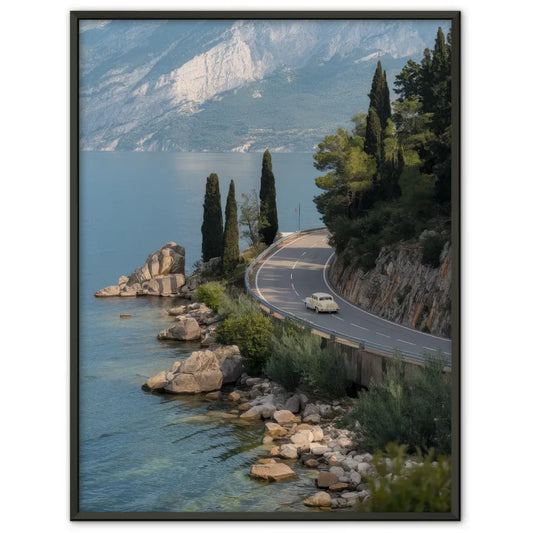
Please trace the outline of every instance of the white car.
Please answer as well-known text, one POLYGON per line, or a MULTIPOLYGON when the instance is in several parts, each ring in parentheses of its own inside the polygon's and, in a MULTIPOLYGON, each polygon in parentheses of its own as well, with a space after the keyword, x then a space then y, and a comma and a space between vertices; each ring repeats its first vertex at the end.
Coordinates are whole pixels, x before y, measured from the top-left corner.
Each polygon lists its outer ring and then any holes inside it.
POLYGON ((316 313, 323 312, 328 312, 330 313, 339 311, 339 307, 331 295, 326 293, 315 293, 305 299, 305 305, 306 309, 314 309, 316 313))

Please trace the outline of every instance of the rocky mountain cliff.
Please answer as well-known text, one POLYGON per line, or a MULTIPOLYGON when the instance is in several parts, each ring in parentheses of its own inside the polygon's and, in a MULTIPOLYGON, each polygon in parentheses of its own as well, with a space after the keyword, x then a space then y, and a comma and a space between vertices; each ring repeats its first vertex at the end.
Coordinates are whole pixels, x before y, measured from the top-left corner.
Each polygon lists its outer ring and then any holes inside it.
POLYGON ((367 93, 377 59, 381 59, 391 81, 409 58, 419 59, 424 48, 433 44, 438 26, 449 28, 447 21, 293 21, 257 20, 243 21, 209 20, 137 21, 116 20, 112 21, 81 21, 80 27, 80 146, 85 150, 257 151, 269 146, 272 151, 310 151, 317 142, 339 126, 348 127, 347 117, 368 107, 367 93))
POLYGON ((367 272, 349 265, 344 268, 342 255, 336 258, 330 269, 330 282, 344 298, 370 312, 397 323, 437 335, 447 337, 451 337, 451 291, 452 269, 452 252, 449 242, 444 246, 440 256, 440 266, 436 269, 422 263, 422 244, 416 243, 383 248, 376 261, 376 267, 367 272))

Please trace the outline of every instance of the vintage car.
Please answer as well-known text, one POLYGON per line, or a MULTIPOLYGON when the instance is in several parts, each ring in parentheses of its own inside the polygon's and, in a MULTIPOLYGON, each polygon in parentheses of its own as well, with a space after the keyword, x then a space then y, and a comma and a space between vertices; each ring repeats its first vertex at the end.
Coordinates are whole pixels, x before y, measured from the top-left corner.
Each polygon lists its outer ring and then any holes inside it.
POLYGON ((316 313, 322 312, 326 312, 330 313, 339 311, 339 307, 331 295, 326 293, 315 293, 305 299, 305 305, 306 309, 314 309, 316 313))

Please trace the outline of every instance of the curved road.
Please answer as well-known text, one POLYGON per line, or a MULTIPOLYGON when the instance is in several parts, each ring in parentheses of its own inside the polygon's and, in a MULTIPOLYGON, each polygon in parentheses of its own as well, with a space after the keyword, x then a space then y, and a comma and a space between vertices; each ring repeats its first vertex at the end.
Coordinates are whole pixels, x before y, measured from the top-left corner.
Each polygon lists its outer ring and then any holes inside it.
POLYGON ((327 269, 335 251, 327 244, 328 232, 324 229, 291 239, 265 258, 263 262, 256 271, 252 286, 257 295, 274 307, 320 328, 325 328, 334 332, 339 336, 365 342, 366 346, 390 352, 396 350, 408 357, 410 353, 418 356, 424 353, 434 354, 441 353, 451 365, 451 343, 449 339, 433 336, 389 321, 367 312, 345 300, 334 291, 327 281, 327 269), (340 308, 339 314, 317 314, 313 311, 305 309, 304 298, 314 292, 328 292, 334 296, 340 308))

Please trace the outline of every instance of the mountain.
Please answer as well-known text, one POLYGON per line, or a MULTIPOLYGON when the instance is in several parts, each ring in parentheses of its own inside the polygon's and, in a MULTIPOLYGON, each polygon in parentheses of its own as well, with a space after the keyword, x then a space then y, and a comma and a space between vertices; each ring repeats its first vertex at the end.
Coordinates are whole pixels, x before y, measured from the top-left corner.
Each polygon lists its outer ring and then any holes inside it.
POLYGON ((433 46, 438 26, 448 31, 449 21, 372 20, 362 21, 191 20, 143 21, 80 21, 80 146, 82 150, 163 151, 261 151, 268 147, 273 151, 310 151, 326 134, 336 131, 337 127, 349 127, 349 117, 367 109, 370 84, 378 57, 386 70, 391 91, 394 78, 409 58, 420 60, 424 48, 433 46))

